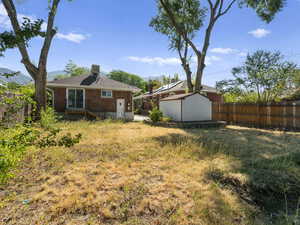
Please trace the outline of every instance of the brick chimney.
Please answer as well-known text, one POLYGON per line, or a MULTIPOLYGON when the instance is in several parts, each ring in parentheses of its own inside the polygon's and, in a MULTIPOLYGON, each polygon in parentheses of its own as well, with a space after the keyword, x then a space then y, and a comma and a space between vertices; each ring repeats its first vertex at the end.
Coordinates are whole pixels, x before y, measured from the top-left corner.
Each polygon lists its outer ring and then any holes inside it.
POLYGON ((93 64, 91 67, 91 74, 96 76, 100 75, 100 66, 98 65, 93 64))

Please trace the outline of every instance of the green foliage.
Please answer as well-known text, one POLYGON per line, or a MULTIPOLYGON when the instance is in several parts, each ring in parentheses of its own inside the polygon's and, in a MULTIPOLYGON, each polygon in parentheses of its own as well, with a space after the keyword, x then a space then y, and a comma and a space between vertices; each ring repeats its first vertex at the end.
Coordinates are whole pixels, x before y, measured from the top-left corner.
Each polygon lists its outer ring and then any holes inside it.
POLYGON ((269 102, 276 101, 283 95, 295 78, 295 74, 296 65, 291 62, 282 60, 285 59, 280 52, 274 52, 259 50, 251 55, 249 54, 242 66, 231 69, 234 79, 219 81, 216 86, 222 93, 231 93, 231 96, 237 96, 237 99, 246 99, 248 98, 254 100, 254 95, 256 98, 256 102, 269 102))
MULTIPOLYGON (((177 52, 180 59, 182 67, 186 74, 186 77, 190 91, 192 91, 193 87, 191 79, 192 73, 190 65, 192 56, 193 55, 189 53, 190 49, 190 43, 195 37, 197 33, 203 25, 204 20, 206 15, 206 8, 201 8, 199 0, 182 0, 164 1, 169 11, 171 12, 172 16, 166 11, 161 2, 162 1, 157 0, 158 15, 151 19, 150 26, 156 31, 168 37, 169 41, 169 49, 177 52), (187 39, 190 41, 189 43, 187 39)), ((171 80, 167 78, 164 79, 164 84, 170 83, 171 80)), ((174 83, 180 78, 175 75, 174 83)))
POLYGON ((120 70, 112 70, 107 76, 108 78, 121 82, 134 86, 135 86, 143 90, 144 92, 146 89, 146 83, 140 76, 133 74, 128 73, 120 70))
POLYGON ((39 122, 42 128, 47 129, 47 130, 53 128, 55 124, 58 121, 57 116, 53 108, 49 107, 46 108, 46 109, 41 112, 41 118, 39 122))
POLYGON ((170 122, 172 119, 169 117, 165 116, 161 118, 161 121, 164 122, 170 122))
MULTIPOLYGON (((0 89, 0 97, 1 101, 0 103, 0 107, 5 107, 6 115, 0 122, 0 126, 7 126, 11 124, 14 124, 16 121, 15 115, 23 109, 25 105, 31 105, 33 109, 35 105, 35 101, 33 99, 34 91, 33 87, 29 85, 25 86, 18 85, 14 83, 8 83, 8 84, 0 89)), ((29 118, 25 118, 29 120, 31 119, 29 118)))
POLYGON ((163 83, 164 85, 172 83, 177 82, 181 79, 179 79, 179 74, 177 73, 175 73, 173 77, 167 76, 163 75, 163 83))
POLYGON ((65 79, 63 78, 68 78, 69 76, 65 74, 58 74, 60 75, 56 75, 54 79, 56 80, 65 79))
POLYGON ((156 107, 155 107, 150 111, 149 112, 149 116, 152 122, 156 123, 157 122, 161 121, 162 117, 163 117, 163 113, 156 107))
POLYGON ((240 3, 241 6, 245 5, 254 9, 259 17, 264 21, 268 22, 268 23, 272 21, 277 13, 282 10, 283 7, 286 2, 286 0, 241 0, 240 3))
POLYGON ((170 49, 182 49, 184 41, 181 35, 185 35, 192 39, 195 37, 196 33, 200 29, 203 24, 204 18, 205 18, 206 10, 200 7, 200 1, 196 0, 176 0, 172 1, 165 1, 169 8, 173 13, 177 24, 180 24, 180 28, 183 34, 178 34, 177 30, 174 29, 174 25, 167 13, 163 8, 160 2, 157 0, 158 10, 158 15, 151 20, 150 25, 154 30, 163 34, 167 36, 169 40, 170 44, 169 45, 170 49))
POLYGON ((27 44, 28 41, 34 37, 39 36, 44 36, 44 32, 41 32, 41 27, 43 23, 43 20, 40 20, 32 21, 28 18, 24 17, 24 21, 21 26, 21 30, 19 32, 15 33, 11 31, 5 31, 1 33, 0 34, 0 56, 2 56, 4 51, 7 49, 9 49, 17 47, 18 43, 23 43, 27 44))
POLYGON ((294 87, 299 88, 300 88, 300 70, 298 69, 296 69, 295 72, 294 80, 293 81, 294 87))
POLYGON ((258 101, 258 95, 254 92, 246 93, 242 93, 240 94, 227 92, 223 95, 224 99, 224 102, 229 103, 257 103, 258 101))
POLYGON ((83 75, 88 74, 90 72, 88 68, 84 67, 80 67, 75 64, 72 60, 69 60, 69 61, 65 67, 66 76, 69 77, 83 75))
POLYGON ((150 87, 153 91, 154 90, 159 88, 164 85, 163 84, 161 81, 157 80, 149 80, 149 82, 148 82, 146 90, 149 91, 150 91, 150 87))
POLYGON ((0 132, 0 184, 4 183, 8 179, 13 176, 12 170, 16 167, 22 158, 28 147, 32 147, 47 148, 57 146, 66 147, 68 148, 73 146, 81 141, 82 135, 78 134, 73 137, 70 133, 64 134, 60 134, 62 130, 51 127, 52 128, 42 129, 38 126, 30 125, 18 125, 14 127, 7 129, 1 129, 0 132))

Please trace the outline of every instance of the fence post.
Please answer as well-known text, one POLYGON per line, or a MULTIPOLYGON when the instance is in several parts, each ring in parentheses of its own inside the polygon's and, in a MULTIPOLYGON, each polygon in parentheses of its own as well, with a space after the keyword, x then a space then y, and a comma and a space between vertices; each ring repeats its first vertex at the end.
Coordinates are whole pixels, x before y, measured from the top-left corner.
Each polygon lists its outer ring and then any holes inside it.
POLYGON ((229 107, 230 109, 229 104, 227 104, 226 111, 227 111, 226 116, 226 120, 229 124, 230 123, 229 116, 229 107))
POLYGON ((257 114, 256 118, 257 122, 256 120, 256 126, 261 127, 260 112, 260 106, 257 102, 257 114))
POLYGON ((218 115, 217 119, 218 117, 218 121, 221 120, 222 120, 220 106, 221 108, 221 103, 220 102, 216 103, 218 104, 218 115))
POLYGON ((236 103, 233 103, 233 123, 236 124, 236 103))
POLYGON ((286 102, 284 102, 283 105, 283 128, 287 128, 287 115, 286 102))
POLYGON ((293 128, 296 129, 296 103, 293 103, 293 128))
POLYGON ((272 126, 271 115, 271 107, 270 103, 267 103, 267 122, 270 127, 272 126))

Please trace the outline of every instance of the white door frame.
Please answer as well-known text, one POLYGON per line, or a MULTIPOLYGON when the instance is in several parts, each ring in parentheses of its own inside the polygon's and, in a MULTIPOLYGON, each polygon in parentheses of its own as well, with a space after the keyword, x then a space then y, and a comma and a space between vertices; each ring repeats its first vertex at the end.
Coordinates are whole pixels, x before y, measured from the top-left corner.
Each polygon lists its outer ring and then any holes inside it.
POLYGON ((83 88, 66 88, 66 97, 67 99, 66 104, 66 108, 69 109, 85 109, 85 89, 83 88), (69 93, 68 95, 69 90, 83 90, 83 108, 70 108, 69 105, 69 93))
POLYGON ((125 119, 125 110, 126 112, 125 105, 125 99, 123 98, 120 98, 116 99, 116 112, 117 116, 116 114, 117 119, 125 119), (118 109, 119 109, 118 105, 120 104, 118 104, 120 100, 123 102, 123 112, 119 112, 118 109))

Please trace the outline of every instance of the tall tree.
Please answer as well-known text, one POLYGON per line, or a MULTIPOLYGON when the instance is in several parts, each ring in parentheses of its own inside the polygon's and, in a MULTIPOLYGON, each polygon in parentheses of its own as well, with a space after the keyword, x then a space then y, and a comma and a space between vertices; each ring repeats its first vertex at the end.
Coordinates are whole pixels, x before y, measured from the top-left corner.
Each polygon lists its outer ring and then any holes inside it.
MULTIPOLYGON (((42 109, 45 109, 46 105, 46 90, 47 70, 47 66, 48 56, 51 44, 54 37, 57 31, 54 27, 54 22, 60 0, 48 0, 49 8, 47 23, 47 28, 43 36, 43 44, 40 53, 39 59, 37 65, 35 65, 30 58, 27 47, 28 47, 24 41, 21 41, 17 43, 18 48, 22 58, 21 62, 23 63, 27 71, 33 79, 35 83, 35 100, 37 104, 37 113, 40 113, 42 109)), ((16 35, 20 33, 22 29, 18 20, 18 16, 16 8, 13 0, 1 0, 7 12, 9 18, 11 22, 13 30, 16 35)))
POLYGON ((17 47, 18 43, 24 43, 27 45, 28 41, 34 37, 39 36, 43 36, 44 33, 41 31, 41 27, 43 22, 43 20, 30 21, 31 20, 27 18, 23 18, 24 20, 21 25, 20 30, 17 34, 11 31, 5 31, 1 33, 0 34, 0 57, 4 55, 5 50, 10 49, 17 47))
MULTIPOLYGON (((215 25, 219 19, 229 12, 233 5, 237 4, 240 6, 244 6, 248 7, 253 8, 261 19, 267 22, 269 22, 274 18, 275 14, 283 8, 285 0, 232 0, 228 1, 224 0, 206 0, 208 7, 207 6, 209 20, 207 24, 201 49, 199 49, 194 42, 194 39, 187 35, 186 28, 186 23, 192 25, 195 21, 194 19, 182 22, 181 18, 177 16, 177 12, 174 9, 173 4, 175 0, 157 0, 159 11, 162 7, 166 16, 167 15, 170 23, 172 27, 176 32, 192 49, 197 59, 197 67, 195 89, 196 91, 200 91, 202 88, 202 79, 205 66, 205 60, 210 43, 211 36, 215 25)), ((182 0, 190 10, 193 10, 194 6, 197 5, 200 7, 199 0, 182 0)), ((193 17, 196 18, 197 14, 193 17)))
POLYGON ((64 73, 65 71, 67 75, 65 76, 76 76, 88 74, 91 71, 86 67, 82 67, 78 66, 71 60, 69 60, 69 61, 65 67, 64 73))
POLYGON ((133 74, 129 73, 119 70, 112 70, 107 76, 111 79, 125 83, 131 85, 135 86, 145 91, 146 87, 146 82, 140 76, 133 74))
POLYGON ((287 94, 288 88, 291 82, 295 81, 296 72, 295 74, 296 64, 284 60, 284 56, 279 52, 275 52, 265 51, 259 50, 252 54, 247 56, 246 60, 242 66, 233 68, 232 71, 234 79, 228 80, 224 80, 217 83, 217 88, 221 91, 226 93, 227 92, 238 95, 238 96, 255 94, 257 97, 257 102, 269 102, 276 101, 280 97, 287 94))
POLYGON ((192 73, 190 65, 191 56, 189 53, 189 44, 187 39, 183 38, 183 35, 187 37, 189 40, 193 40, 196 35, 196 32, 203 26, 203 22, 205 15, 206 10, 201 8, 199 1, 189 0, 174 0, 168 2, 168 6, 174 17, 181 25, 181 33, 177 32, 174 28, 173 24, 168 15, 166 11, 158 1, 158 15, 151 20, 150 25, 152 27, 157 31, 167 36, 169 40, 169 49, 177 51, 177 52, 181 61, 181 64, 186 74, 188 87, 189 91, 192 92, 193 90, 192 77, 192 73))

